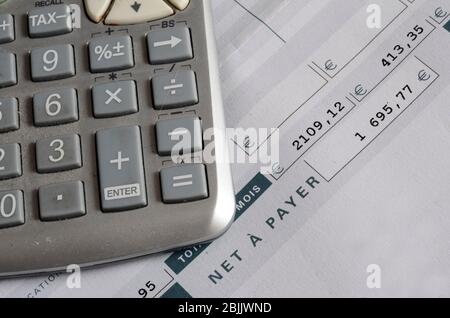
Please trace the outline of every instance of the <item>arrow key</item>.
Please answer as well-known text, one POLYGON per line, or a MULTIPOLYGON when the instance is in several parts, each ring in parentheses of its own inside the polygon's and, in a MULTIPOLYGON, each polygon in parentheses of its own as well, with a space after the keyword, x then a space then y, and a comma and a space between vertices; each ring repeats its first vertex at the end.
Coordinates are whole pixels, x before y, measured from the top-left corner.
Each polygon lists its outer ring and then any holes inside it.
POLYGON ((110 25, 121 25, 138 24, 165 18, 174 14, 174 10, 163 0, 115 0, 105 20, 105 24, 110 25))
POLYGON ((147 37, 147 41, 149 49, 149 59, 151 64, 163 64, 174 63, 191 59, 193 58, 193 51, 191 41, 191 37, 189 28, 185 26, 180 26, 165 30, 155 30, 148 33, 147 37))

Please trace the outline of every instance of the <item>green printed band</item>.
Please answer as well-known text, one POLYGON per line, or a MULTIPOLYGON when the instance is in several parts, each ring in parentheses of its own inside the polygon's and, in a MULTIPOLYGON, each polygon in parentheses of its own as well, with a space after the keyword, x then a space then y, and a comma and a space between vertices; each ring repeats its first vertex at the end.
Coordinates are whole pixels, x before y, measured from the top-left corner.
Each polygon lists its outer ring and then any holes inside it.
POLYGON ((444 26, 445 29, 450 32, 450 19, 444 26))
POLYGON ((171 288, 161 296, 161 298, 178 298, 176 299, 183 298, 192 298, 192 297, 179 283, 175 283, 171 288))

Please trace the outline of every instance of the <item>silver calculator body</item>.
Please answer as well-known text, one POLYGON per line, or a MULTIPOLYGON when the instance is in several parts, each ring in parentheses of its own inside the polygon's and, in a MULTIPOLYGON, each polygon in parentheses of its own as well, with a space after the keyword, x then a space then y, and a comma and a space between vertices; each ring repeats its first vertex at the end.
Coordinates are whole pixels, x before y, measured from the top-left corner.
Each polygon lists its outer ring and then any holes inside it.
POLYGON ((63 0, 59 1, 10 0, 0 4, 0 107, 4 124, 0 123, 0 270, 0 277, 63 270, 70 264, 88 266, 131 258, 213 240, 225 232, 234 218, 235 202, 228 158, 223 109, 209 0, 143 0, 139 1, 119 0, 63 0), (194 146, 179 152, 175 160, 168 151, 167 138, 182 133, 187 129, 195 134, 194 146), (204 162, 203 154, 214 148, 215 162, 204 162), (211 140, 203 140, 202 132, 212 128, 217 132, 211 140))

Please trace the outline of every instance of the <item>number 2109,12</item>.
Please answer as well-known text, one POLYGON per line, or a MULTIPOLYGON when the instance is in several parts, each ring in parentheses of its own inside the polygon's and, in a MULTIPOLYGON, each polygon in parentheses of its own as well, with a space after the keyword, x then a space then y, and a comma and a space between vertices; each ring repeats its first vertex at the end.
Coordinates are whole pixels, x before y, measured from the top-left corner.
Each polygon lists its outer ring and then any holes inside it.
POLYGON ((292 146, 296 148, 299 152, 303 147, 311 141, 313 137, 318 136, 316 135, 326 127, 326 125, 331 126, 333 121, 334 122, 339 115, 341 113, 345 110, 345 106, 340 102, 336 102, 331 109, 327 109, 326 114, 329 117, 323 121, 320 120, 314 121, 314 123, 304 131, 305 132, 292 142, 292 146))

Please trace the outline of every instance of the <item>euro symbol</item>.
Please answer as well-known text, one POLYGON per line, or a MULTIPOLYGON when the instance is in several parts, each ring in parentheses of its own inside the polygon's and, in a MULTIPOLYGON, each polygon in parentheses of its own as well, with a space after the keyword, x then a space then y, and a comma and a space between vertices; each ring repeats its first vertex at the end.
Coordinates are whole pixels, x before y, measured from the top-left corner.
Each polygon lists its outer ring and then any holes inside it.
POLYGON ((366 94, 367 92, 367 90, 360 84, 355 87, 355 94, 358 96, 362 96, 366 94))
POLYGON ((430 74, 428 74, 425 70, 421 70, 418 75, 419 82, 420 81, 427 81, 431 78, 430 74))
POLYGON ((442 18, 446 16, 447 14, 447 13, 442 7, 438 7, 435 11, 435 16, 438 18, 442 18))
POLYGON ((332 71, 336 69, 337 67, 337 65, 330 59, 326 61, 324 65, 326 70, 328 71, 332 71))
POLYGON ((284 172, 284 168, 281 167, 279 163, 280 162, 277 162, 272 165, 272 171, 274 175, 279 175, 283 173, 284 172))
POLYGON ((248 149, 254 146, 255 144, 256 143, 252 142, 249 136, 246 136, 244 140, 244 146, 247 150, 248 149))

